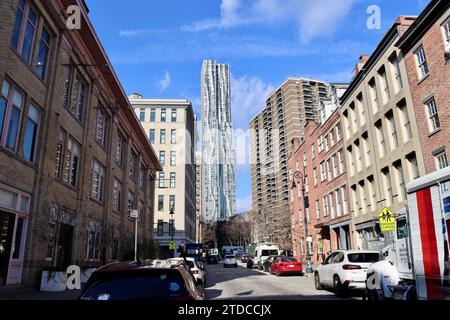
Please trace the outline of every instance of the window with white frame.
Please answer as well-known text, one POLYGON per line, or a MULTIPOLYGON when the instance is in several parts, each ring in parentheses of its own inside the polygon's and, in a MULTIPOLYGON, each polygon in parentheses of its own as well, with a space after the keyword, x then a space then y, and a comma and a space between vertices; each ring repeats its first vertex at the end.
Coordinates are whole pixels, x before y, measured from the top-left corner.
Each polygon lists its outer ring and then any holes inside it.
POLYGON ((320 165, 321 175, 321 182, 323 182, 326 178, 326 168, 325 161, 322 161, 320 165))
POLYGON ((311 146, 311 149, 312 159, 315 159, 315 155, 316 157, 315 152, 315 147, 314 142, 311 146))
POLYGON ((347 191, 345 186, 341 187, 342 204, 343 206, 343 215, 349 214, 348 213, 348 196, 347 191))
POLYGON ((1 145, 6 147, 11 151, 16 152, 19 139, 20 129, 20 124, 24 107, 24 96, 15 85, 7 81, 4 81, 2 87, 0 99, 0 123, 1 145))
POLYGON ((323 196, 323 204, 324 212, 324 216, 328 216, 329 212, 329 206, 328 204, 329 202, 327 194, 326 196, 323 196))
POLYGON ((342 214, 342 209, 341 204, 342 206, 341 199, 341 194, 340 189, 336 189, 334 193, 336 202, 336 213, 337 217, 340 217, 342 214))
POLYGON ((175 188, 176 182, 176 174, 175 172, 171 172, 170 175, 170 188, 175 188))
POLYGON ((96 140, 98 144, 104 148, 106 148, 107 138, 107 117, 104 111, 101 108, 103 107, 99 107, 97 110, 96 132, 96 140))
POLYGON ((165 176, 164 172, 159 172, 159 188, 165 188, 165 176))
POLYGON ((378 72, 378 73, 380 80, 383 97, 383 103, 387 104, 386 103, 390 100, 390 94, 388 81, 386 71, 384 67, 382 67, 378 72))
POLYGON ((318 139, 318 148, 319 154, 323 149, 323 135, 320 135, 318 139))
POLYGON ((36 151, 39 125, 40 119, 40 113, 38 109, 32 105, 29 105, 28 111, 27 122, 26 120, 25 130, 22 149, 23 158, 30 162, 34 162, 35 160, 36 151))
POLYGON ((101 223, 97 221, 90 221, 87 228, 86 254, 86 261, 96 261, 100 260, 101 241, 102 227, 101 223))
POLYGON ((400 116, 401 120, 402 132, 403 138, 405 142, 411 140, 412 138, 412 132, 411 125, 406 104, 407 103, 402 103, 398 105, 398 109, 400 116))
POLYGON ((303 164, 305 168, 307 165, 307 157, 306 152, 303 156, 303 164))
POLYGON ((425 77, 429 74, 429 70, 424 49, 423 46, 420 46, 415 52, 416 61, 418 70, 419 80, 423 79, 425 77))
POLYGON ((335 178, 339 176, 338 166, 337 153, 332 156, 333 168, 333 177, 335 177, 335 178))
POLYGON ((394 88, 396 93, 400 91, 403 87, 403 83, 401 75, 400 64, 399 59, 395 53, 389 58, 389 61, 392 73, 394 78, 394 88))
POLYGON ((321 213, 320 202, 317 198, 315 205, 316 203, 316 215, 317 219, 320 219, 321 217, 321 213))
POLYGON ((396 129, 394 116, 392 111, 386 115, 386 120, 388 124, 389 133, 390 137, 390 147, 391 151, 397 148, 398 148, 399 145, 397 131, 396 129))
POLYGON ((69 136, 65 132, 61 130, 59 135, 56 159, 56 177, 60 179, 65 183, 74 187, 76 187, 78 182, 79 160, 80 154, 80 146, 69 136))
POLYGON ((373 114, 374 114, 379 111, 379 101, 377 88, 375 78, 372 78, 369 82, 370 91, 371 103, 373 114))
POLYGON ((159 154, 159 161, 161 166, 165 166, 165 151, 160 151, 159 154))
POLYGON ((176 133, 176 129, 172 129, 171 132, 171 144, 176 144, 177 137, 176 133))
POLYGON ((335 217, 335 204, 333 198, 334 198, 334 194, 333 192, 328 195, 329 199, 330 209, 331 215, 331 219, 334 219, 335 217))
POLYGON ((132 181, 136 182, 137 174, 136 176, 137 169, 137 165, 138 159, 136 153, 133 151, 131 151, 130 161, 129 168, 129 177, 132 181))
POLYGON ((440 121, 436 104, 434 97, 427 101, 426 104, 426 108, 428 119, 429 132, 432 133, 440 129, 440 121))
POLYGON ((117 133, 116 141, 116 145, 115 160, 116 164, 121 167, 123 166, 125 144, 125 140, 121 133, 117 133))
POLYGON ((170 160, 170 165, 172 166, 176 166, 176 151, 171 151, 170 160))
POLYGON ((345 172, 345 161, 343 151, 344 150, 340 149, 337 154, 338 154, 339 160, 339 173, 342 174, 345 172))
POLYGON ((448 165, 448 161, 447 156, 445 150, 438 153, 435 155, 436 161, 437 170, 438 169, 442 169, 447 167, 448 165))
POLYGON ((450 17, 442 24, 442 28, 444 39, 445 48, 446 52, 450 52, 450 17))
POLYGON ((314 187, 317 187, 318 183, 317 168, 314 168, 313 171, 314 187))
POLYGON ((95 160, 93 161, 92 182, 92 190, 91 195, 95 200, 103 202, 104 198, 105 174, 105 168, 99 163, 95 160))
POLYGON ((119 180, 115 179, 114 178, 113 187, 113 192, 112 207, 114 212, 120 213, 122 209, 122 202, 123 188, 122 184, 119 180))

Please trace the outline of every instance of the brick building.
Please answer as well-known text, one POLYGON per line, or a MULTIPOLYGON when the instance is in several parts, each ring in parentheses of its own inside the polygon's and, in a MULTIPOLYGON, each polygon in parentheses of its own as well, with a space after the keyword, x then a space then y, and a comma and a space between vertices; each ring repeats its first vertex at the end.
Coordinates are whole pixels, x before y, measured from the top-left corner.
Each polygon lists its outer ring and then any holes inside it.
POLYGON ((288 160, 290 186, 295 180, 295 188, 290 190, 290 205, 292 217, 292 231, 293 251, 295 256, 304 258, 306 253, 312 254, 312 263, 321 263, 331 250, 352 248, 350 232, 351 217, 349 207, 346 168, 340 110, 335 108, 334 112, 320 125, 313 121, 309 121, 305 128, 305 139, 301 144, 298 138, 292 140, 292 153, 288 160), (304 208, 301 180, 295 175, 296 170, 304 175, 305 185, 305 196, 308 200, 309 207, 304 208), (305 217, 306 218, 307 234, 305 243, 305 217))
POLYGON ((400 48, 403 54, 419 131, 420 139, 425 164, 426 174, 449 165, 450 149, 448 145, 450 140, 450 2, 443 0, 432 0, 416 20, 400 39, 396 45, 400 48))
POLYGON ((412 101, 403 55, 395 44, 414 21, 414 17, 401 16, 392 25, 368 59, 364 58, 365 63, 358 68, 358 72, 341 100, 341 107, 349 189, 349 195, 352 219, 352 235, 355 248, 381 250, 393 236, 392 232, 381 235, 377 215, 385 207, 397 213, 404 209, 406 198, 406 184, 425 173, 420 145, 415 112, 412 101))
POLYGON ((138 209, 139 215, 138 237, 141 257, 148 257, 151 251, 152 227, 153 219, 152 215, 155 172, 161 169, 156 156, 103 49, 88 17, 88 9, 82 0, 35 0, 1 0, 0 5, 0 85, 1 89, 0 106, 1 123, 0 166, 0 285, 19 284, 34 285, 39 283, 42 269, 53 267, 65 267, 71 264, 87 267, 97 266, 113 260, 133 258, 134 223, 128 216, 128 209, 138 209), (69 30, 66 25, 66 8, 76 4, 81 10, 81 29, 69 30))

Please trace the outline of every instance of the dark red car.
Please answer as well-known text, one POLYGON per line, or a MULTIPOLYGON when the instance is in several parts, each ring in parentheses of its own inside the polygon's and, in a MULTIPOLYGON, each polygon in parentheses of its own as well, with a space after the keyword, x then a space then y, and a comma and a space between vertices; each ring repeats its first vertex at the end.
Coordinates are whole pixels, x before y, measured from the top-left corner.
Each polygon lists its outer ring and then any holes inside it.
POLYGON ((170 263, 164 260, 148 260, 144 262, 118 262, 109 264, 100 268, 93 273, 84 287, 80 296, 80 300, 185 300, 203 300, 204 296, 203 291, 195 279, 188 267, 182 262, 176 264, 170 263))
POLYGON ((301 274, 302 272, 302 267, 301 263, 299 263, 297 259, 290 257, 278 257, 274 259, 274 260, 270 265, 270 271, 272 274, 276 274, 278 276, 286 274, 301 274))

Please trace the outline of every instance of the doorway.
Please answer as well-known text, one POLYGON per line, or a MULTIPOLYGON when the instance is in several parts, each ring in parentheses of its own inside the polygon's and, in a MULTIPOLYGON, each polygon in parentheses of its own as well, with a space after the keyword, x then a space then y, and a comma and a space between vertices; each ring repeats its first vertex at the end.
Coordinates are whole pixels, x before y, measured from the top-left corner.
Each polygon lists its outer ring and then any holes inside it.
POLYGON ((73 236, 73 232, 74 228, 73 226, 61 223, 59 233, 57 251, 58 249, 57 258, 57 267, 68 267, 71 263, 72 250, 73 236))
POLYGON ((0 285, 5 285, 6 282, 10 258, 13 234, 14 229, 15 215, 1 212, 0 215, 0 285))

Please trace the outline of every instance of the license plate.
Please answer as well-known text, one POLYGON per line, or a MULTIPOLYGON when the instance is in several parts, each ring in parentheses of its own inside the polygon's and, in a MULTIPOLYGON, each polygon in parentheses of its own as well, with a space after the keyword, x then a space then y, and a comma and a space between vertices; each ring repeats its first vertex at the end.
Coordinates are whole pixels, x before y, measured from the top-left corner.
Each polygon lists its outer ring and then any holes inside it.
POLYGON ((293 265, 289 265, 290 268, 293 268, 295 266, 293 265))

